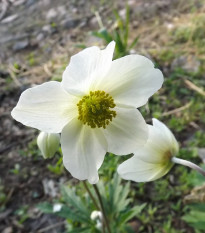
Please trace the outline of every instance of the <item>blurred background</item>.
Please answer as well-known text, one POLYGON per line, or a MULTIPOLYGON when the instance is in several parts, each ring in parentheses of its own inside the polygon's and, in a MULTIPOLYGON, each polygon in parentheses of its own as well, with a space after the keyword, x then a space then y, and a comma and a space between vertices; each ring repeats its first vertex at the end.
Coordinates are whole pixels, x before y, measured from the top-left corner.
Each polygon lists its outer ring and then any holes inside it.
MULTIPOLYGON (((10 115, 11 110, 16 104, 21 93, 29 87, 51 80, 61 80, 62 73, 69 62, 71 56, 84 48, 95 45, 103 48, 112 40, 116 41, 115 59, 132 53, 145 55, 153 61, 162 71, 165 77, 163 88, 151 98, 148 104, 140 109, 147 122, 151 124, 151 118, 155 117, 166 123, 174 133, 180 144, 181 148, 179 156, 202 165, 205 160, 205 69, 205 0, 130 0, 126 1, 102 0, 0 0, 0 6, 0 232, 4 233, 33 232, 70 232, 67 225, 73 224, 61 217, 53 215, 48 210, 40 211, 37 205, 45 201, 50 203, 61 202, 60 185, 69 180, 73 184, 78 183, 63 168, 60 150, 53 159, 44 160, 36 145, 37 130, 25 127, 12 119, 10 115)), ((146 203, 146 206, 138 216, 134 216, 128 223, 133 228, 134 232, 163 233, 195 233, 205 232, 205 188, 203 178, 185 167, 175 166, 167 176, 158 181, 144 184, 131 183, 131 189, 130 194, 135 201, 132 205, 146 203)), ((120 159, 110 155, 100 171, 103 180, 108 179, 108 173, 113 174, 120 159)))

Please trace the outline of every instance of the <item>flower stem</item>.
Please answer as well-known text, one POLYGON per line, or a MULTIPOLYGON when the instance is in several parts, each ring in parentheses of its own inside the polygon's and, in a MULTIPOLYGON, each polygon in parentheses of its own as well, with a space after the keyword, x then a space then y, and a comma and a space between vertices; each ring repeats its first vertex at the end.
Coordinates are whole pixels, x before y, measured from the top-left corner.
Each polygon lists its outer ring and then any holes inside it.
POLYGON ((183 165, 191 168, 199 172, 200 173, 204 176, 205 176, 205 172, 202 168, 195 164, 189 161, 181 159, 174 157, 172 157, 172 162, 176 163, 177 164, 183 165))
POLYGON ((82 181, 85 188, 93 202, 97 210, 100 210, 100 208, 97 203, 97 202, 94 197, 89 188, 87 185, 86 181, 82 181))
POLYGON ((102 200, 101 196, 96 184, 93 184, 94 189, 98 198, 101 208, 102 214, 103 214, 103 218, 104 218, 107 229, 109 233, 111 233, 109 222, 106 215, 102 200))

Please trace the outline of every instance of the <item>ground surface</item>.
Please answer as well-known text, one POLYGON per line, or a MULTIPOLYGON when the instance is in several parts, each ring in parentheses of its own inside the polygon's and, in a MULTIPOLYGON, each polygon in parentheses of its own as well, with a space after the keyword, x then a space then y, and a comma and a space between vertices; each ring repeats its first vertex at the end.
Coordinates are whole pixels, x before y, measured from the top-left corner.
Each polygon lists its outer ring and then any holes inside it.
MULTIPOLYGON (((45 162, 39 155, 39 151, 36 149, 34 140, 38 132, 33 129, 27 128, 13 120, 10 115, 11 110, 15 106, 22 91, 31 86, 52 79, 60 79, 63 70, 68 62, 71 55, 80 50, 76 45, 103 45, 102 41, 91 35, 91 31, 99 28, 94 12, 98 11, 105 26, 112 28, 115 22, 112 11, 116 6, 121 16, 125 16, 124 1, 89 1, 83 0, 77 1, 67 0, 19 0, 13 1, 1 0, 0 5, 0 110, 0 211, 0 232, 6 233, 17 232, 63 232, 65 221, 54 216, 42 214, 36 207, 37 203, 59 197, 59 185, 65 181, 68 174, 61 169, 56 172, 48 168, 48 164, 54 166, 58 158, 51 159, 45 162), (52 229, 46 228, 53 225, 52 229)), ((198 27, 196 24, 192 25, 194 17, 204 17, 204 1, 176 1, 166 0, 148 1, 128 1, 131 8, 130 40, 139 34, 139 41, 133 52, 143 54, 153 59, 163 71, 167 79, 164 87, 157 96, 150 101, 154 107, 149 109, 141 109, 149 123, 153 115, 167 122, 179 139, 182 146, 186 146, 195 136, 195 132, 204 132, 204 125, 205 121, 202 117, 204 112, 204 107, 198 104, 203 101, 204 96, 196 86, 205 87, 203 44, 202 38, 187 37, 186 32, 177 30, 185 25, 189 28, 195 27, 192 32, 198 27), (183 71, 175 71, 181 67, 183 71), (194 75, 187 78, 190 73, 194 75)), ((192 228, 188 227, 186 223, 180 220, 181 213, 172 211, 173 219, 172 223, 177 230, 172 232, 195 232, 192 228)), ((170 191, 175 192, 172 187, 177 186, 177 181, 170 175, 170 191)), ((152 202, 152 195, 142 196, 139 191, 139 198, 152 202)), ((198 142, 194 147, 205 147, 199 135, 198 142)), ((187 194, 191 188, 186 188, 185 191, 179 190, 179 196, 187 194)), ((156 232, 152 226, 148 226, 144 232, 156 232)), ((173 200, 167 198, 163 201, 178 201, 177 196, 173 200)), ((170 232, 162 228, 159 232, 170 232)), ((159 211, 163 216, 163 209, 159 211)), ((147 189, 146 185, 143 190, 147 189)))

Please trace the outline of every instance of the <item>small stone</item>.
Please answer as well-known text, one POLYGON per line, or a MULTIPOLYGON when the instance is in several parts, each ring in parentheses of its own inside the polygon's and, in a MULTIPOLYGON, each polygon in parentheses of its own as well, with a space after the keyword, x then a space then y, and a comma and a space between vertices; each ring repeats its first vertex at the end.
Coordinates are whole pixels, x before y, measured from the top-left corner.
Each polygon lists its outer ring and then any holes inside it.
POLYGON ((14 6, 18 6, 23 4, 28 0, 16 0, 18 1, 14 1, 13 4, 14 6))
POLYGON ((79 24, 79 28, 84 28, 87 24, 88 23, 84 20, 79 24))
POLYGON ((76 14, 77 13, 79 12, 78 8, 72 8, 72 12, 76 14))
POLYGON ((41 0, 40 2, 43 6, 47 6, 51 4, 51 0, 41 0))
POLYGON ((40 193, 38 191, 34 191, 32 192, 32 196, 35 200, 36 199, 40 197, 40 193))
POLYGON ((50 196, 51 197, 56 197, 58 193, 59 190, 58 189, 56 186, 56 185, 53 180, 45 178, 44 180, 43 178, 42 184, 43 182, 44 192, 45 194, 50 196))
POLYGON ((134 29, 138 28, 140 24, 139 21, 134 20, 133 23, 133 27, 134 29))
POLYGON ((129 0, 128 3, 129 7, 130 6, 136 5, 136 1, 134 0, 129 0))
POLYGON ((200 158, 202 159, 203 163, 205 163, 205 148, 198 148, 198 153, 200 158))
POLYGON ((4 120, 4 127, 8 128, 6 129, 11 129, 13 124, 11 120, 9 119, 11 118, 8 118, 4 120))
POLYGON ((1 232, 4 233, 12 233, 13 232, 12 227, 7 227, 1 232))
POLYGON ((78 19, 66 18, 68 19, 63 20, 61 23, 62 26, 66 29, 74 28, 75 27, 79 24, 80 20, 78 19))
POLYGON ((174 25, 171 23, 167 23, 166 26, 168 30, 170 30, 174 28, 174 25))
POLYGON ((136 54, 136 50, 135 49, 131 49, 129 52, 129 54, 136 54))
POLYGON ((26 40, 24 40, 17 42, 13 45, 13 51, 19 51, 24 49, 28 47, 29 46, 29 42, 27 38, 26 40))
POLYGON ((198 72, 198 71, 200 67, 200 61, 197 60, 195 56, 187 56, 183 55, 179 57, 175 59, 174 59, 171 65, 171 70, 173 70, 177 68, 181 68, 186 71, 189 72, 198 72))
POLYGON ((52 8, 47 12, 46 17, 49 21, 50 20, 56 18, 57 14, 57 11, 53 8, 52 8))
POLYGON ((50 25, 46 25, 42 27, 42 31, 48 33, 48 34, 52 34, 56 32, 57 31, 57 27, 53 27, 50 25))
POLYGON ((39 42, 43 40, 44 38, 45 37, 43 33, 39 33, 36 38, 37 41, 39 42))
POLYGON ((2 20, 1 23, 9 23, 16 19, 18 16, 18 14, 14 14, 14 15, 9 16, 2 20))
POLYGON ((38 171, 33 169, 32 168, 30 172, 31 176, 37 176, 38 175, 38 171))
POLYGON ((62 16, 63 16, 67 14, 67 9, 66 11, 65 6, 58 6, 57 9, 59 15, 62 16))
POLYGON ((119 14, 124 20, 126 16, 126 9, 125 8, 119 11, 119 14))
POLYGON ((26 6, 28 6, 28 7, 32 5, 37 1, 35 0, 29 0, 26 2, 26 6))
POLYGON ((91 29, 99 28, 98 27, 98 22, 96 17, 95 16, 93 17, 89 20, 89 27, 91 27, 91 29))
POLYGON ((51 31, 51 25, 45 25, 42 27, 42 31, 49 32, 51 31))
MULTIPOLYGON (((11 209, 7 209, 3 212, 0 212, 0 221, 4 220, 5 219, 12 213, 13 213, 13 210, 11 209)), ((9 229, 7 228, 3 229, 5 230, 9 229)))
POLYGON ((138 232, 140 228, 140 222, 136 220, 132 221, 129 223, 130 227, 135 231, 133 232, 138 232))
POLYGON ((9 74, 6 70, 0 70, 0 78, 6 78, 10 75, 9 74))

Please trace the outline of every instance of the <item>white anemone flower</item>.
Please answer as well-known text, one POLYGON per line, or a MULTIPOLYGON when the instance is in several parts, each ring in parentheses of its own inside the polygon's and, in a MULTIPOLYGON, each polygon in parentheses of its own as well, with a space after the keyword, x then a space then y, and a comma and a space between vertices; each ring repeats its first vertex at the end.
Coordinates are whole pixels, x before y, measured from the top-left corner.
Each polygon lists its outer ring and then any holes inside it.
POLYGON ((148 135, 148 130, 144 120, 137 108, 145 104, 150 96, 154 94, 161 86, 163 82, 163 76, 160 70, 154 68, 153 64, 150 60, 143 56, 137 55, 129 55, 113 61, 112 60, 115 44, 115 42, 111 42, 103 51, 94 46, 86 49, 71 57, 70 63, 64 72, 62 82, 52 81, 30 88, 23 92, 16 107, 12 111, 13 118, 27 126, 33 127, 48 133, 61 133, 61 144, 63 155, 63 163, 67 170, 76 178, 80 180, 87 180, 92 184, 98 181, 98 171, 104 159, 106 152, 111 152, 115 154, 120 155, 132 153, 137 146, 142 145, 146 142, 148 135))
POLYGON ((177 141, 175 137, 169 129, 163 123, 156 119, 153 119, 153 126, 148 125, 149 129, 149 137, 146 144, 144 146, 140 147, 135 151, 134 156, 122 163, 118 168, 118 173, 123 179, 130 180, 137 182, 146 182, 153 181, 167 174, 174 164, 177 163, 182 165, 187 166, 198 171, 203 175, 205 175, 205 172, 201 168, 194 164, 188 161, 180 159, 175 157, 179 151, 179 146, 177 141))
POLYGON ((96 228, 98 229, 102 229, 103 216, 101 211, 95 211, 97 210, 93 211, 92 212, 90 216, 91 220, 96 221, 96 228))
POLYGON ((97 211, 96 210, 92 211, 92 212, 90 216, 91 219, 93 220, 100 219, 102 221, 103 220, 103 216, 101 211, 97 211))

